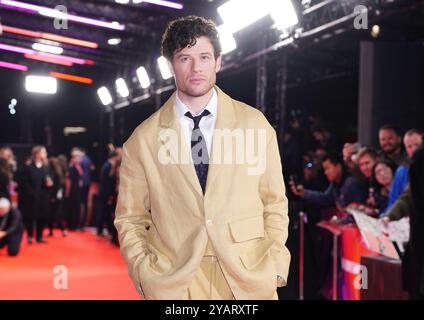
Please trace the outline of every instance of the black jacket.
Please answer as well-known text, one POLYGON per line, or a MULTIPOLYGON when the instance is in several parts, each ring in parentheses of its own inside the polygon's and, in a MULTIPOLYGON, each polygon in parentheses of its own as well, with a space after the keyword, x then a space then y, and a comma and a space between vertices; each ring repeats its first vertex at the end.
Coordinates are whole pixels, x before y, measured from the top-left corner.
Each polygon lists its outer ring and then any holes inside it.
POLYGON ((22 232, 23 228, 21 213, 20 214, 19 210, 15 209, 12 208, 4 217, 0 217, 0 230, 2 231, 6 231, 8 236, 15 233, 22 232))

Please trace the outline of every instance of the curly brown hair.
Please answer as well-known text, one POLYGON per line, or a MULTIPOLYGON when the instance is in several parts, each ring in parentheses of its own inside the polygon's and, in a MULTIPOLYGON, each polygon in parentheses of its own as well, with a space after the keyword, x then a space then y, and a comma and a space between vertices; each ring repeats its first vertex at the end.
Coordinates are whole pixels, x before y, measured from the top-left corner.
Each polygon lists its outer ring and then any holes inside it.
POLYGON ((189 46, 195 46, 197 38, 204 36, 208 37, 211 42, 214 49, 215 60, 220 55, 222 50, 218 32, 215 23, 211 20, 201 17, 191 15, 171 21, 168 25, 163 35, 162 40, 161 52, 164 57, 170 61, 172 61, 175 53, 189 46))

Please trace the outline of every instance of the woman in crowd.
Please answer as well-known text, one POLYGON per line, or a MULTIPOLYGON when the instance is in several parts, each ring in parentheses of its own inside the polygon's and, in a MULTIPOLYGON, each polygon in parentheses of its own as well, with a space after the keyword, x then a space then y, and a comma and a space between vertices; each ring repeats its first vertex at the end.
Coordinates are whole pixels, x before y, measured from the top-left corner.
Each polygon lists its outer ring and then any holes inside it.
POLYGON ((367 201, 367 205, 376 210, 380 216, 385 213, 387 208, 389 194, 393 182, 394 174, 396 170, 396 164, 392 160, 386 159, 380 159, 373 165, 371 180, 372 186, 369 191, 369 196, 367 201))

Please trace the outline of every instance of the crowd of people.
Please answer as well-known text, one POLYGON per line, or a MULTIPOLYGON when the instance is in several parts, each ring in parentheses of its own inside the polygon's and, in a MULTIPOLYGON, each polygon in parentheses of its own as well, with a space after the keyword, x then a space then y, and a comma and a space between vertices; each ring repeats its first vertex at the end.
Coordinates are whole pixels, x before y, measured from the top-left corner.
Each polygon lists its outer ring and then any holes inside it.
POLYGON ((99 238, 109 239, 113 245, 118 245, 116 229, 113 227, 114 211, 117 198, 121 149, 117 148, 109 152, 108 158, 100 170, 99 183, 95 183, 93 177, 95 166, 90 158, 82 148, 72 148, 69 160, 65 155, 49 156, 47 150, 44 146, 38 145, 32 148, 31 155, 25 158, 21 163, 17 163, 13 149, 7 146, 0 148, 0 248, 7 247, 9 256, 16 256, 19 252, 24 232, 27 236, 26 240, 28 244, 39 243, 47 243, 46 236, 50 237, 54 236, 54 229, 60 230, 63 237, 67 236, 69 231, 84 231, 88 227, 94 227, 99 238))
POLYGON ((378 217, 390 217, 389 211, 403 192, 407 189, 409 182, 409 165, 414 153, 423 144, 423 132, 418 129, 410 129, 402 136, 396 127, 388 125, 382 126, 379 131, 379 149, 348 142, 342 144, 320 124, 316 124, 317 118, 311 117, 309 126, 299 125, 297 119, 293 121, 289 130, 283 135, 281 147, 285 173, 290 190, 293 195, 307 202, 317 204, 323 207, 337 207, 342 213, 348 206, 358 206, 371 216, 378 217), (306 128, 311 127, 310 133, 306 128))
POLYGON ((412 166, 420 168, 424 165, 418 161, 423 154, 423 131, 414 128, 406 131, 403 135, 397 127, 390 125, 383 125, 378 132, 379 149, 361 145, 357 142, 346 142, 340 141, 324 127, 317 116, 301 117, 295 115, 288 129, 280 139, 283 167, 291 203, 301 203, 300 207, 308 212, 314 221, 334 219, 341 224, 353 223, 354 219, 348 213, 346 209, 355 208, 385 223, 409 216, 411 223, 411 239, 407 246, 403 259, 404 289, 408 291, 412 297, 424 297, 424 283, 420 294, 419 287, 422 280, 424 243, 418 225, 423 229, 422 218, 416 213, 413 194, 415 194, 415 203, 424 197, 422 182, 424 178, 421 169, 410 170, 412 166), (413 183, 415 179, 415 190, 411 190, 413 183))

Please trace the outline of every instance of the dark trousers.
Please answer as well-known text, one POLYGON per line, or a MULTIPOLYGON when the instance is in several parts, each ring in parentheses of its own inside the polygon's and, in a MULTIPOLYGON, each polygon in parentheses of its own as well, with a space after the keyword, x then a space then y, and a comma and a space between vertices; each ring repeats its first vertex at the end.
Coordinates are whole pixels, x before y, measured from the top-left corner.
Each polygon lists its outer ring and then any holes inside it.
POLYGON ((11 256, 17 256, 20 250, 21 241, 22 239, 23 231, 22 229, 12 234, 7 235, 6 237, 0 240, 0 248, 2 248, 7 245, 8 255, 11 256))
POLYGON ((97 215, 97 234, 100 235, 102 234, 104 226, 106 225, 107 229, 110 234, 110 235, 114 236, 115 229, 113 223, 113 215, 115 206, 107 203, 107 199, 102 198, 104 197, 99 197, 99 204, 98 208, 99 208, 97 215))
POLYGON ((45 227, 46 223, 46 219, 42 218, 36 218, 38 219, 32 218, 24 218, 24 222, 25 228, 29 237, 33 238, 34 232, 34 223, 36 226, 36 237, 37 241, 42 239, 43 237, 43 231, 45 227))
POLYGON ((84 185, 81 190, 81 205, 82 205, 81 209, 81 213, 78 226, 81 228, 85 227, 87 223, 88 209, 88 198, 90 185, 84 185))
POLYGON ((63 206, 63 202, 62 200, 58 200, 55 202, 50 204, 50 213, 49 217, 48 226, 51 233, 52 231, 54 226, 56 225, 56 227, 61 229, 63 232, 65 228, 65 225, 63 215, 63 210, 64 210, 63 206))

